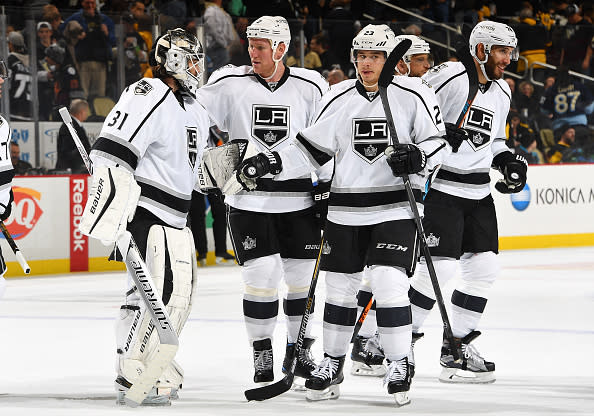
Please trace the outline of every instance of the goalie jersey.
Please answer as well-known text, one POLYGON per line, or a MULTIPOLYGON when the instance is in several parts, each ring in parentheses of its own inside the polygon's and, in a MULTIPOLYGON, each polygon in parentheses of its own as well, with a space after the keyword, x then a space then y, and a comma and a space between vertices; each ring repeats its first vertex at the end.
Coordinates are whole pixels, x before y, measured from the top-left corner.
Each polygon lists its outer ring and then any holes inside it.
MULTIPOLYGON (((278 151, 287 147, 298 132, 312 123, 322 97, 329 87, 320 74, 314 71, 300 68, 288 67, 274 89, 271 89, 267 82, 255 74, 250 66, 236 67, 229 65, 214 72, 209 79, 208 84, 197 90, 197 99, 207 110, 213 121, 220 129, 228 132, 231 139, 248 139, 258 153, 266 150, 278 151)), ((235 195, 226 197, 225 202, 235 208, 251 211, 277 213, 301 210, 314 205, 310 194, 313 188, 311 175, 307 173, 281 181, 273 181, 271 174, 259 179, 256 191, 242 191, 235 195)))
POLYGON ((180 229, 186 226, 186 219, 191 203, 191 195, 198 178, 197 172, 208 135, 209 119, 203 108, 190 96, 179 91, 175 93, 161 80, 144 78, 126 88, 115 106, 107 116, 99 136, 90 153, 90 157, 95 165, 119 165, 130 170, 141 189, 141 193, 138 206, 142 206, 171 226, 180 229))
MULTIPOLYGON (((494 155, 509 150, 505 143, 506 138, 505 125, 510 106, 511 94, 508 84, 502 80, 488 82, 483 90, 479 89, 470 109, 461 126, 468 131, 469 137, 460 147, 457 153, 453 153, 442 165, 432 182, 431 187, 440 191, 463 198, 479 200, 490 194, 490 180, 489 173, 494 155)), ((438 102, 442 109, 445 122, 456 123, 468 98, 469 82, 464 65, 458 62, 448 62, 439 65, 428 71, 423 78, 434 87, 438 102)))
MULTIPOLYGON (((368 225, 395 220, 413 218, 402 178, 394 176, 383 152, 394 140, 391 136, 379 93, 369 94, 358 80, 346 80, 334 86, 324 98, 319 116, 313 125, 301 131, 294 142, 294 146, 301 151, 286 149, 279 153, 283 162, 283 170, 276 178, 282 179, 284 175, 290 175, 303 169, 316 169, 334 157, 335 165, 329 200, 328 221, 346 225, 368 225)), ((387 90, 399 143, 414 143, 423 149, 427 156, 426 171, 431 172, 451 150, 444 139, 445 129, 440 110, 431 87, 419 78, 395 77, 387 90)), ((422 213, 422 195, 425 179, 421 174, 410 175, 410 180, 420 213, 422 213)))
POLYGON ((0 204, 6 207, 8 205, 10 198, 10 193, 12 182, 15 172, 11 161, 10 152, 10 147, 9 145, 11 137, 11 129, 6 119, 4 119, 0 114, 0 195, 0 204))

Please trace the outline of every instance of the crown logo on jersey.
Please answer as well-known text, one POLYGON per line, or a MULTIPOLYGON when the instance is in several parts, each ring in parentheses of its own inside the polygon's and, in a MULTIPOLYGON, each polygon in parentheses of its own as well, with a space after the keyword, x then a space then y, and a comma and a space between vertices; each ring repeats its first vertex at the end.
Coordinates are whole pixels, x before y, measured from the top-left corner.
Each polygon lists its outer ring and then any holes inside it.
POLYGON ((370 145, 365 148, 364 151, 365 156, 374 158, 377 155, 378 151, 377 147, 375 147, 370 144, 370 145))
POLYGON ((430 233, 429 236, 426 237, 427 246, 430 247, 435 247, 439 246, 440 238, 441 237, 437 237, 432 233, 430 233))
POLYGON ((248 236, 246 236, 246 238, 242 243, 244 250, 248 250, 253 249, 256 247, 256 239, 248 236))
POLYGON ((134 89, 134 94, 137 95, 142 95, 146 96, 153 88, 148 82, 144 80, 140 80, 136 85, 134 89))
POLYGON ((480 133, 476 132, 478 133, 474 134, 472 140, 474 144, 480 145, 482 143, 483 139, 480 133))
POLYGON ((276 141, 277 135, 273 133, 271 132, 273 131, 270 131, 264 135, 264 141, 266 141, 268 143, 273 143, 276 141))
POLYGON ((330 244, 326 241, 325 241, 322 248, 322 254, 327 255, 329 255, 331 252, 331 248, 330 244))

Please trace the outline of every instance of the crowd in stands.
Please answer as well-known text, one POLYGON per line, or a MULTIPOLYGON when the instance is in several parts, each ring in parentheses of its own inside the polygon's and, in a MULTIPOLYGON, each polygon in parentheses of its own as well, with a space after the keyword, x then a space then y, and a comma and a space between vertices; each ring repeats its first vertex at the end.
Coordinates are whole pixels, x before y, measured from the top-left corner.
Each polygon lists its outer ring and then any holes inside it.
MULTIPOLYGON (((162 32, 178 26, 195 32, 198 23, 203 23, 207 56, 207 73, 227 64, 248 65, 246 28, 253 19, 262 15, 278 15, 286 17, 292 26, 293 37, 287 57, 287 66, 302 66, 319 71, 331 85, 356 76, 350 60, 350 47, 353 36, 371 19, 389 23, 396 34, 415 34, 444 43, 448 37, 442 23, 452 26, 466 23, 471 26, 484 19, 504 21, 514 28, 518 36, 521 59, 507 68, 520 76, 506 78, 512 91, 512 105, 508 120, 508 145, 533 163, 594 162, 594 140, 590 125, 594 125, 592 114, 594 109, 593 82, 570 75, 572 71, 588 76, 594 75, 592 68, 594 40, 594 6, 592 1, 581 1, 574 4, 563 1, 509 1, 393 0, 388 2, 438 23, 433 24, 372 0, 211 0, 52 0, 47 4, 34 0, 7 0, 9 55, 6 60, 10 70, 10 119, 15 120, 31 120, 31 84, 33 70, 36 74, 40 120, 59 120, 56 109, 78 99, 85 99, 90 103, 91 121, 100 113, 94 106, 96 96, 117 101, 117 66, 122 58, 126 85, 150 74, 148 55, 154 41, 153 26, 162 32), (26 20, 35 20, 36 62, 31 62, 28 33, 25 29, 26 20), (123 27, 121 39, 116 38, 116 23, 123 27), (539 66, 538 62, 556 66, 557 70, 539 66)), ((436 64, 456 57, 451 51, 431 44, 436 64)))

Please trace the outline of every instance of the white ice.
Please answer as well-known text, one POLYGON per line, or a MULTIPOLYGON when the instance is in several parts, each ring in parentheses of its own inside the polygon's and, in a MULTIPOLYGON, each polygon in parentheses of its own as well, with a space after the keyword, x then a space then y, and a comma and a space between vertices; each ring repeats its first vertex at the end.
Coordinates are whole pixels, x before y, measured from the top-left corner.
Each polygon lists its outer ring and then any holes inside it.
MULTIPOLYGON (((506 251, 499 256, 503 271, 495 286, 479 329, 484 332, 475 343, 482 354, 497 365, 497 382, 489 385, 451 385, 438 382, 441 323, 436 307, 427 321, 425 336, 416 346, 417 372, 410 393, 412 404, 397 409, 378 378, 355 377, 347 374, 338 400, 313 403, 306 402, 302 393, 290 392, 269 401, 247 403, 243 391, 252 387, 252 360, 242 318, 242 284, 238 267, 210 267, 201 269, 198 296, 190 319, 181 337, 178 359, 185 369, 186 377, 180 399, 167 408, 124 408, 116 406, 113 387, 115 347, 113 325, 122 297, 125 281, 124 273, 86 274, 8 279, 6 296, 0 303, 0 415, 120 415, 124 414, 171 415, 368 415, 400 414, 429 415, 593 415, 594 410, 594 247, 529 251, 506 251)), ((314 333, 320 339, 313 345, 316 356, 321 357, 321 317, 324 295, 324 280, 322 275, 318 286, 314 333)), ((280 366, 284 354, 285 322, 280 318, 274 340, 276 378, 281 378, 280 366)), ((444 289, 444 297, 449 298, 449 287, 444 289)))

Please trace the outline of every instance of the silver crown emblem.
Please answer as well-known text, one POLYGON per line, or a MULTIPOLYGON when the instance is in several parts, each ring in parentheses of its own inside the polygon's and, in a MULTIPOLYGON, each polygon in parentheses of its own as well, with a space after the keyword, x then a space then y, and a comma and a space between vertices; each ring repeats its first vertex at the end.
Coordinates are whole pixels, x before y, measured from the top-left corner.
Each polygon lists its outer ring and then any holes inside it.
POLYGON ((478 144, 480 144, 482 141, 483 140, 481 134, 479 133, 475 133, 477 134, 474 134, 472 139, 473 143, 478 144))
POLYGON ((378 149, 370 144, 369 146, 364 149, 364 152, 365 156, 370 157, 374 157, 377 155, 378 149))
POLYGON ((431 233, 426 238, 427 246, 430 247, 435 247, 439 246, 440 238, 441 237, 437 237, 431 233))
POLYGON ((256 247, 256 239, 248 236, 246 236, 246 238, 242 243, 244 250, 248 250, 252 249, 256 247))
POLYGON ((322 254, 323 254, 327 255, 331 253, 331 247, 327 241, 325 241, 322 248, 322 254))
POLYGON ((270 131, 264 135, 264 141, 266 141, 268 143, 273 143, 276 141, 277 135, 270 131))

